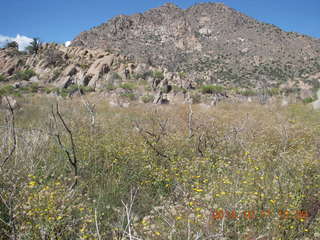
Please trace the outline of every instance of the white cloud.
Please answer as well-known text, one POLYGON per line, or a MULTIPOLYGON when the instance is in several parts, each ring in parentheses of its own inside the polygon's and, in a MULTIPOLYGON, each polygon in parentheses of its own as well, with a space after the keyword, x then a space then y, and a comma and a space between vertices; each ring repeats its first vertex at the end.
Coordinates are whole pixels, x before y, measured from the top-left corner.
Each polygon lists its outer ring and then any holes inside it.
POLYGON ((0 46, 3 46, 9 42, 15 41, 17 42, 19 46, 19 50, 25 50, 26 47, 32 42, 32 38, 31 38, 17 34, 17 36, 15 38, 6 36, 0 35, 0 46))
POLYGON ((70 46, 71 42, 72 41, 66 41, 65 44, 66 47, 70 46))

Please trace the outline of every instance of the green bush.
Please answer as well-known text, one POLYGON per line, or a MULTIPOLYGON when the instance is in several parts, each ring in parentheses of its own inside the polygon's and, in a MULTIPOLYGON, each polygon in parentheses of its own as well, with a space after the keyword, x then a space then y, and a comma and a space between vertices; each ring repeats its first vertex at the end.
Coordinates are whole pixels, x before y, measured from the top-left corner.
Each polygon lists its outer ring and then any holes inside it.
POLYGON ((153 102, 154 98, 154 96, 152 95, 147 94, 143 96, 142 96, 141 100, 145 103, 148 103, 153 102))
POLYGON ((11 48, 18 49, 19 46, 17 42, 15 41, 14 41, 7 43, 5 46, 5 48, 11 48))
POLYGON ((50 88, 45 89, 46 93, 49 93, 54 92, 59 95, 63 97, 66 97, 72 95, 74 93, 79 91, 80 89, 81 94, 85 94, 86 93, 95 91, 95 89, 91 87, 87 86, 78 86, 77 84, 73 84, 65 88, 60 88, 48 89, 50 88))
POLYGON ((267 90, 267 94, 270 96, 277 96, 281 94, 281 90, 278 88, 271 88, 267 90))
POLYGON ((303 99, 303 103, 306 104, 310 103, 315 101, 316 99, 312 97, 308 97, 308 98, 303 99))
POLYGON ((251 96, 256 96, 257 94, 257 92, 255 90, 251 89, 244 89, 240 90, 237 90, 236 93, 241 95, 244 96, 248 97, 251 96))
POLYGON ((225 88, 223 86, 215 85, 205 85, 201 87, 201 92, 204 94, 214 94, 221 93, 225 91, 225 88))
POLYGON ((173 92, 176 93, 183 92, 181 93, 186 93, 186 89, 181 87, 179 87, 175 85, 173 85, 172 88, 173 92))
POLYGON ((28 69, 26 70, 17 72, 15 75, 15 79, 18 80, 28 80, 32 77, 36 75, 36 74, 32 69, 28 69))
POLYGON ((155 71, 153 72, 153 76, 156 80, 157 79, 161 80, 164 79, 164 75, 162 71, 155 71))
POLYGON ((4 75, 0 74, 0 82, 4 82, 7 81, 7 80, 4 75))
POLYGON ((136 100, 136 95, 135 94, 130 92, 131 93, 122 93, 120 96, 124 98, 126 98, 132 101, 136 100))
POLYGON ((127 90, 132 90, 136 88, 136 85, 132 83, 124 83, 120 85, 121 88, 127 90))
POLYGON ((9 85, 5 85, 7 86, 4 86, 0 88, 0 96, 4 96, 11 95, 16 91, 13 90, 15 90, 13 86, 9 85))
POLYGON ((30 44, 26 49, 29 53, 30 54, 37 54, 40 48, 41 43, 40 42, 39 38, 33 38, 33 40, 30 44))

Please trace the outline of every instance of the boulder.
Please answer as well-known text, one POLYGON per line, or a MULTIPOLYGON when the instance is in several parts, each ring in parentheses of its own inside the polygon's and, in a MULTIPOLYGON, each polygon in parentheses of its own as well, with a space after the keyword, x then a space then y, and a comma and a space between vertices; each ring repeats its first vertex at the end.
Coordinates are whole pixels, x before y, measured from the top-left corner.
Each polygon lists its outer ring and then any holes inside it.
POLYGON ((109 72, 110 71, 110 67, 113 63, 114 57, 113 55, 109 55, 99 59, 98 59, 92 64, 88 70, 86 75, 92 77, 88 85, 93 87, 96 86, 96 83, 101 76, 109 72))
POLYGON ((34 76, 30 78, 29 81, 33 83, 39 83, 39 80, 37 76, 34 76))
POLYGON ((320 100, 315 100, 317 101, 312 102, 312 106, 314 110, 320 110, 320 100))

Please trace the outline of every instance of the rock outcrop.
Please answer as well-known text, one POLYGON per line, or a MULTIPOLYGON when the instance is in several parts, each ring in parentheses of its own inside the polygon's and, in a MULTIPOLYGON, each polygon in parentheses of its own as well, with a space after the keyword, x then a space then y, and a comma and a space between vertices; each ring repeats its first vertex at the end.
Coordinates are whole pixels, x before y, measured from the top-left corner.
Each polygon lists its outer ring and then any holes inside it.
POLYGON ((200 83, 213 83, 226 85, 255 87, 258 82, 265 82, 270 86, 278 86, 284 82, 291 80, 298 82, 302 80, 308 82, 311 76, 320 73, 320 40, 296 33, 286 32, 271 24, 262 23, 220 3, 207 3, 197 4, 185 10, 179 8, 173 4, 169 3, 157 8, 131 16, 121 15, 115 17, 103 24, 88 31, 82 33, 73 40, 71 45, 92 48, 97 47, 126 55, 140 63, 144 63, 155 66, 163 66, 172 72, 184 72, 194 85, 200 83))

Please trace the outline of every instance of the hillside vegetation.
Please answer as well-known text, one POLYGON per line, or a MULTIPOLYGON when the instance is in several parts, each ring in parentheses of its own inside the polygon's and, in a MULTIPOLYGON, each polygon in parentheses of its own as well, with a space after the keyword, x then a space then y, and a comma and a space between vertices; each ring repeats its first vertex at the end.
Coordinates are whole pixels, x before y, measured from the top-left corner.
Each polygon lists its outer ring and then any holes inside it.
POLYGON ((13 111, 2 109, 0 116, 0 172, 0 239, 177 239, 320 239, 319 195, 320 181, 319 147, 320 141, 320 114, 300 104, 281 108, 279 104, 260 105, 255 103, 237 104, 222 103, 213 108, 196 105, 137 105, 130 108, 113 108, 96 98, 76 98, 57 102, 56 98, 32 96, 18 100, 21 108, 13 111))

